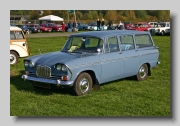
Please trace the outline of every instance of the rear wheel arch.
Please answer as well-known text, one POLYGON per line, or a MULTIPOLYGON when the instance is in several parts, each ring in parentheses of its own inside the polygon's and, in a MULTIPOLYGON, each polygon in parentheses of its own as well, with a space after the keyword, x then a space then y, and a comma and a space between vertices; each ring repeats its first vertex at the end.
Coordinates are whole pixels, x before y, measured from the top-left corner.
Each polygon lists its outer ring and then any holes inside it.
POLYGON ((145 64, 148 66, 148 76, 151 76, 151 73, 150 64, 148 63, 145 64))
POLYGON ((11 53, 11 51, 14 52, 18 55, 18 58, 20 56, 18 52, 15 50, 10 50, 11 53))

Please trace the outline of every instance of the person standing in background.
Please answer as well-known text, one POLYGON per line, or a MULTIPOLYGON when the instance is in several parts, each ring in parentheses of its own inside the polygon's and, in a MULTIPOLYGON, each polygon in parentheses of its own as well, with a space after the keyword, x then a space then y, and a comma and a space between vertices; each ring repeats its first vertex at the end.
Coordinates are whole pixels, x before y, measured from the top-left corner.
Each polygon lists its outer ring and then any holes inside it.
POLYGON ((76 22, 74 21, 72 26, 73 28, 73 32, 76 32, 76 22))
POLYGON ((101 22, 98 17, 97 24, 97 31, 100 31, 101 30, 100 25, 101 27, 101 22))
POLYGON ((109 25, 110 28, 113 24, 112 20, 109 19, 108 25, 109 25))
POLYGON ((68 26, 68 32, 72 32, 72 25, 71 21, 69 21, 68 26))
POLYGON ((109 19, 108 26, 109 27, 106 29, 111 30, 114 29, 112 27, 113 23, 111 19, 109 19))
POLYGON ((104 19, 102 19, 101 24, 102 30, 104 31, 105 24, 104 19))
POLYGON ((120 21, 117 28, 119 30, 123 30, 124 28, 124 24, 120 21))
POLYGON ((65 22, 62 22, 61 26, 62 24, 62 31, 65 32, 65 26, 66 26, 65 22))

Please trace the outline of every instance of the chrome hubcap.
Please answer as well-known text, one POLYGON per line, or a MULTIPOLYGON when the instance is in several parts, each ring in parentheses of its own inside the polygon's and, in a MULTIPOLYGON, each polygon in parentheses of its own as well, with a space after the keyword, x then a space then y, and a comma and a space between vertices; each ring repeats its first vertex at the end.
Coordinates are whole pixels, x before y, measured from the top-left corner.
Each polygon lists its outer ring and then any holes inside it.
POLYGON ((143 78, 146 76, 146 70, 144 66, 142 66, 139 71, 140 77, 143 78))
POLYGON ((79 83, 79 88, 82 93, 85 93, 89 88, 89 81, 85 78, 81 79, 81 81, 79 83))
POLYGON ((16 58, 15 55, 11 54, 10 55, 10 64, 14 64, 16 62, 16 58))

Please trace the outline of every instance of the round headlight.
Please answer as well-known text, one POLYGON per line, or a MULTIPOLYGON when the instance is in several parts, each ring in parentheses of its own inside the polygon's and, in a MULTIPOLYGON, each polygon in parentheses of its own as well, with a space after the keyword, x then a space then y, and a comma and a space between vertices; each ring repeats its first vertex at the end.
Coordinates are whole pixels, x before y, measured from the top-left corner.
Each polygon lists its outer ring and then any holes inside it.
POLYGON ((34 67, 34 63, 31 61, 30 60, 29 65, 30 67, 34 67))
POLYGON ((57 66, 56 64, 56 68, 59 72, 60 71, 62 67, 59 63, 57 66))
POLYGON ((62 67, 62 71, 66 72, 67 70, 67 68, 64 64, 62 67))
POLYGON ((24 62, 25 67, 28 67, 29 66, 29 62, 27 61, 24 62))

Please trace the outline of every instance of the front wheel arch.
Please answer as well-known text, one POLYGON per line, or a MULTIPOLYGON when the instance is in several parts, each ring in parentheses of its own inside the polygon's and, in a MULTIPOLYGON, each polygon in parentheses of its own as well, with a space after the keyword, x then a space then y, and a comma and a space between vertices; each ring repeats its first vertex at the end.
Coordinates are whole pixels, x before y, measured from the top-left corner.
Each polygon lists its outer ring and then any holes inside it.
POLYGON ((92 78, 93 86, 95 85, 99 85, 99 82, 94 71, 92 70, 84 70, 80 72, 76 77, 77 80, 77 78, 80 74, 84 72, 88 73, 91 77, 92 78))
POLYGON ((73 90, 75 94, 75 95, 79 96, 87 94, 91 92, 92 86, 92 82, 93 84, 91 76, 86 72, 81 72, 77 77, 73 85, 73 90))

